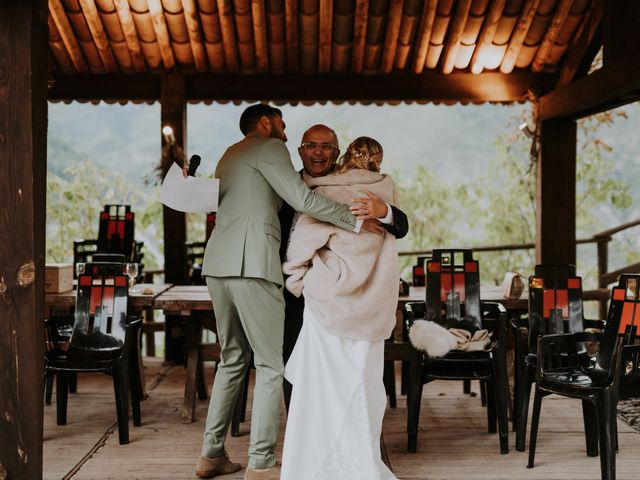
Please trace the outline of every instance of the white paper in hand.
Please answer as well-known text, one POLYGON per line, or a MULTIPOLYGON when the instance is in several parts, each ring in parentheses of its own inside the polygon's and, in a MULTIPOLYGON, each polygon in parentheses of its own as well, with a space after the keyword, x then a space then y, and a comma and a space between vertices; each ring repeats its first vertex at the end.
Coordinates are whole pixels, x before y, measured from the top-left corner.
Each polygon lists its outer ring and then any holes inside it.
POLYGON ((163 204, 175 210, 190 213, 207 213, 217 211, 218 206, 219 184, 219 179, 199 178, 190 176, 184 178, 181 168, 174 162, 170 168, 162 184, 160 194, 160 199, 163 204))

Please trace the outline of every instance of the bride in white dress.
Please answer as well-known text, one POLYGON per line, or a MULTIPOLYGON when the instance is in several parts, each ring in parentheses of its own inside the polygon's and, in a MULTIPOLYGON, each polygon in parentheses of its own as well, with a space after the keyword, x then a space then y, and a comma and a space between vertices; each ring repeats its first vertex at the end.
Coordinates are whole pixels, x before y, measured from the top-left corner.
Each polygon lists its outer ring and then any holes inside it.
MULTIPOLYGON (((286 288, 296 295, 305 294, 304 325, 285 369, 285 377, 294 385, 285 436, 281 480, 385 480, 397 479, 381 460, 380 440, 386 397, 383 380, 384 340, 389 337, 394 325, 398 294, 398 270, 396 240, 391 234, 378 235, 364 231, 358 234, 300 215, 291 234, 284 270, 290 276, 286 282, 286 288)), ((320 178, 304 177, 308 184, 324 195, 344 203, 369 191, 391 204, 397 204, 394 186, 391 178, 378 172, 382 158, 382 147, 373 139, 361 136, 349 146, 336 173, 320 178)))

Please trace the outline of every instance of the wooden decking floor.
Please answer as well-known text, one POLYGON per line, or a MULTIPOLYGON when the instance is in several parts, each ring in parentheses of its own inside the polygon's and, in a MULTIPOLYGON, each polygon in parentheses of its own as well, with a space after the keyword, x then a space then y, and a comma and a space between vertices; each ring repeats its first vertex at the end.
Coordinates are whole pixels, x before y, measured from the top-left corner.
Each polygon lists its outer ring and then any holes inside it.
MULTIPOLYGON (((406 413, 404 396, 399 396, 397 409, 387 409, 384 424, 384 437, 394 472, 400 479, 423 480, 525 479, 530 480, 600 480, 599 459, 586 457, 580 403, 576 401, 554 397, 544 399, 539 435, 535 469, 526 469, 527 453, 515 452, 513 432, 510 437, 510 454, 500 456, 497 435, 487 433, 485 413, 478 397, 463 395, 460 382, 435 382, 425 387, 422 408, 418 453, 412 454, 406 452, 406 413)), ((55 403, 45 407, 44 442, 44 479, 194 479, 195 464, 199 454, 208 401, 198 401, 196 422, 186 425, 181 423, 181 406, 184 383, 184 368, 163 366, 157 359, 146 359, 146 377, 150 396, 142 404, 142 427, 130 427, 130 444, 119 446, 115 420, 115 408, 110 378, 104 375, 87 375, 80 377, 78 393, 70 395, 67 426, 56 426, 55 403)), ((640 476, 640 435, 619 420, 620 453, 617 457, 617 480, 637 480, 640 476)), ((228 438, 227 448, 232 459, 246 465, 250 422, 242 424, 240 438, 228 438)), ((279 448, 277 454, 280 459, 285 418, 283 408, 279 448)), ((221 478, 227 480, 243 479, 243 471, 221 478)))

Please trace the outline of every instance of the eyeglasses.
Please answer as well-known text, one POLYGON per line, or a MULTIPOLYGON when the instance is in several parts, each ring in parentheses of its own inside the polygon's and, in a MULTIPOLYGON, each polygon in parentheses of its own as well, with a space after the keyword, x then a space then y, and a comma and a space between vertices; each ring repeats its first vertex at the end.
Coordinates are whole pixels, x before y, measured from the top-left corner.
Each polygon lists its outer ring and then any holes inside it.
POLYGON ((333 150, 338 150, 337 146, 333 144, 327 143, 305 142, 300 145, 300 149, 301 148, 308 150, 314 150, 320 148, 324 152, 329 152, 333 150))

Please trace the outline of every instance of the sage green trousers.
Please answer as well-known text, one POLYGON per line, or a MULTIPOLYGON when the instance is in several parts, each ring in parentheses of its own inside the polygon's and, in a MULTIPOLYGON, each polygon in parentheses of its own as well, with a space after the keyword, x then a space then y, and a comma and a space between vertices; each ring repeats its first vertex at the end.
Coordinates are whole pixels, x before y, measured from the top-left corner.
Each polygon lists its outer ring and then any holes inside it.
POLYGON ((252 410, 249 455, 249 468, 256 469, 269 468, 275 465, 275 449, 279 429, 280 407, 284 366, 283 360, 284 301, 281 287, 264 279, 236 277, 206 277, 206 281, 213 304, 216 321, 218 338, 221 346, 221 356, 214 382, 204 435, 202 455, 212 458, 223 454, 225 441, 240 388, 249 365, 253 351, 256 376, 252 410))

